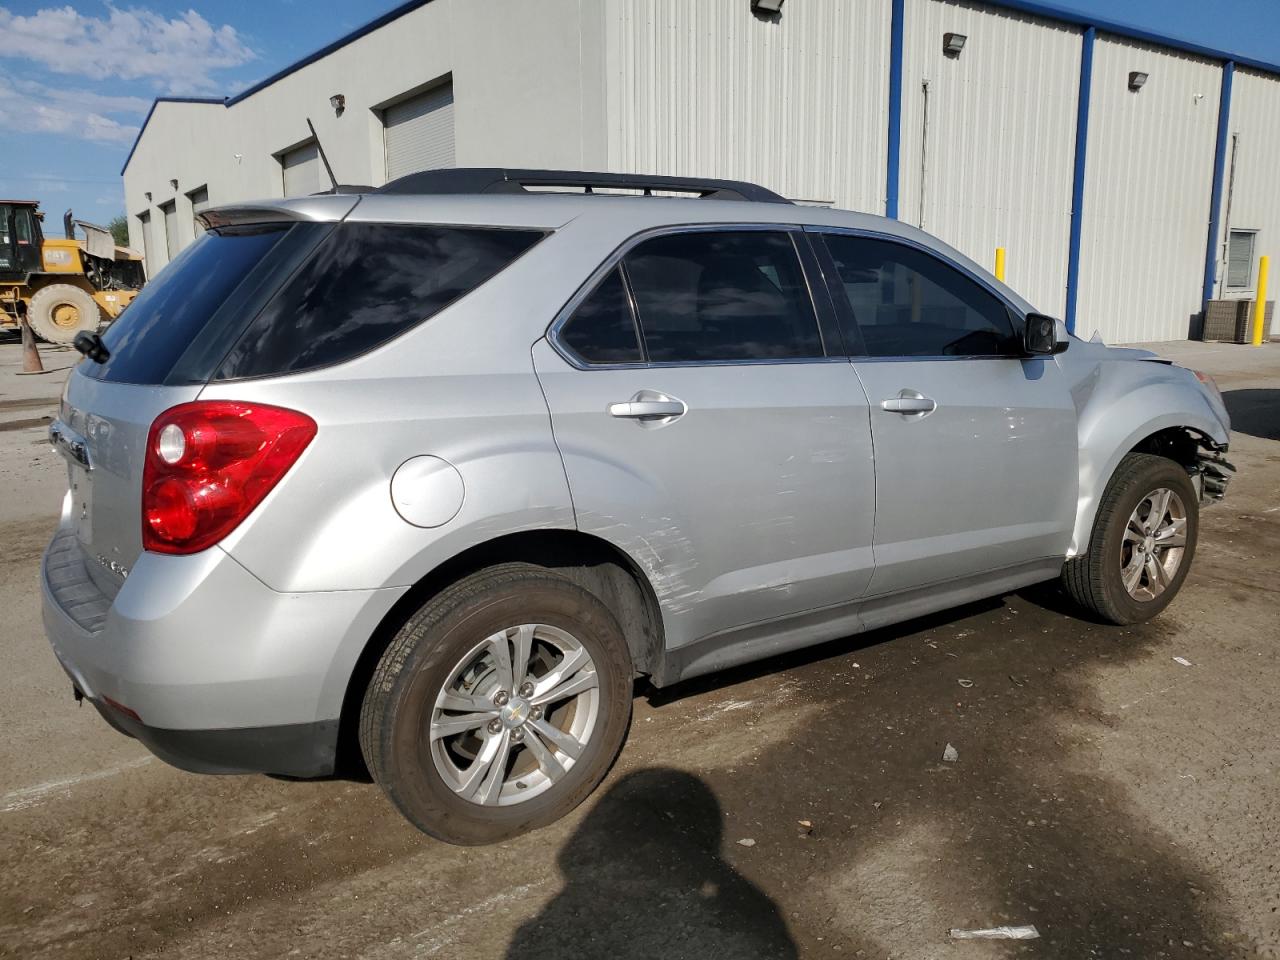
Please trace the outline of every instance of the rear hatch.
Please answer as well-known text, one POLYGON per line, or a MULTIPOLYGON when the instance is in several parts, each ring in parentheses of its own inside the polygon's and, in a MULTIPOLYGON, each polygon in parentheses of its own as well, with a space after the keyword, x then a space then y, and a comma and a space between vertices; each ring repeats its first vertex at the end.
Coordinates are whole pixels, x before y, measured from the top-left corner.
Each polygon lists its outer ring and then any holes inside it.
MULTIPOLYGON (((141 495, 145 445, 151 425, 164 410, 196 398, 213 371, 279 283, 322 240, 333 224, 282 220, 276 211, 274 222, 244 222, 211 229, 160 271, 102 337, 110 356, 104 363, 83 359, 68 380, 58 421, 51 431, 55 446, 66 457, 72 502, 69 519, 89 578, 107 598, 113 598, 142 551, 141 495)), ((342 215, 355 201, 345 198, 342 215)), ((266 213, 248 220, 266 220, 266 213)))

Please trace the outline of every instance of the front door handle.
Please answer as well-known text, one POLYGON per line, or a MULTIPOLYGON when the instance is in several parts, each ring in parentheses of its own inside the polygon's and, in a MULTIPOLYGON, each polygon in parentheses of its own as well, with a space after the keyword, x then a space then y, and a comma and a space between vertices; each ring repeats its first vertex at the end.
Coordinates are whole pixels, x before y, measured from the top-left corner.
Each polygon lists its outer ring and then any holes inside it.
POLYGON ((904 389, 895 397, 886 399, 881 402, 881 406, 885 411, 908 415, 922 416, 933 412, 937 407, 936 401, 913 390, 904 389))
POLYGON ((688 409, 682 401, 671 399, 658 400, 648 399, 634 399, 630 401, 611 403, 608 408, 609 414, 614 417, 646 420, 651 419, 669 418, 682 416, 688 409))

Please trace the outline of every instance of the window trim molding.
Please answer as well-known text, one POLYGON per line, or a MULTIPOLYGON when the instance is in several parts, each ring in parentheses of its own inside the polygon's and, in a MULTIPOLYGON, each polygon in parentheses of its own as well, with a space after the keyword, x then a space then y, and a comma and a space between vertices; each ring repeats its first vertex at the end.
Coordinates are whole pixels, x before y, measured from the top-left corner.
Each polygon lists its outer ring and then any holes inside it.
POLYGON ((723 366, 826 363, 849 361, 841 345, 830 344, 822 321, 823 297, 831 297, 825 277, 813 275, 814 267, 821 265, 808 261, 797 235, 802 238, 808 228, 804 224, 752 222, 715 222, 667 225, 645 229, 627 238, 593 270, 551 321, 544 335, 557 354, 574 368, 584 371, 656 369, 723 366), (804 281, 823 353, 821 357, 672 361, 650 361, 644 340, 642 323, 634 297, 629 274, 622 262, 623 258, 638 245, 652 238, 702 232, 768 232, 789 234, 804 281), (560 337, 560 333, 584 300, 590 296, 615 266, 620 266, 640 342, 643 360, 639 363, 591 363, 584 360, 560 337))

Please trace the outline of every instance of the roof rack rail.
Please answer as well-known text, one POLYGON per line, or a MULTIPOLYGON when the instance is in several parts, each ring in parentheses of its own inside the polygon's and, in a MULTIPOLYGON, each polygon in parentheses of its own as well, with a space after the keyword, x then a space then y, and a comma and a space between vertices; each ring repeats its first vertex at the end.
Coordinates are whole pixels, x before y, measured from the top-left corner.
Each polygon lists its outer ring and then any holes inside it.
POLYGON ((447 168, 410 174, 391 181, 373 192, 380 194, 453 194, 524 193, 530 187, 579 187, 591 194, 595 188, 638 190, 649 196, 654 191, 693 193, 702 198, 780 203, 790 203, 785 198, 761 186, 747 182, 718 179, 556 170, 529 170, 498 168, 447 168))

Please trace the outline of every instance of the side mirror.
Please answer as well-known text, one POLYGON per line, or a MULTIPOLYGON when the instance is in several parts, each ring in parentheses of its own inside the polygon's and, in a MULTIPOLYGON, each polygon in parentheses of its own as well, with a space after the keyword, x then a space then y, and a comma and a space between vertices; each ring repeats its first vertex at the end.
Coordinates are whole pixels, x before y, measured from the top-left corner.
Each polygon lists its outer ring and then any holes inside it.
POLYGON ((1023 334, 1023 348, 1028 355, 1052 355, 1066 351, 1070 340, 1058 341, 1057 336, 1057 322, 1054 318, 1041 314, 1031 313, 1026 316, 1023 334))

